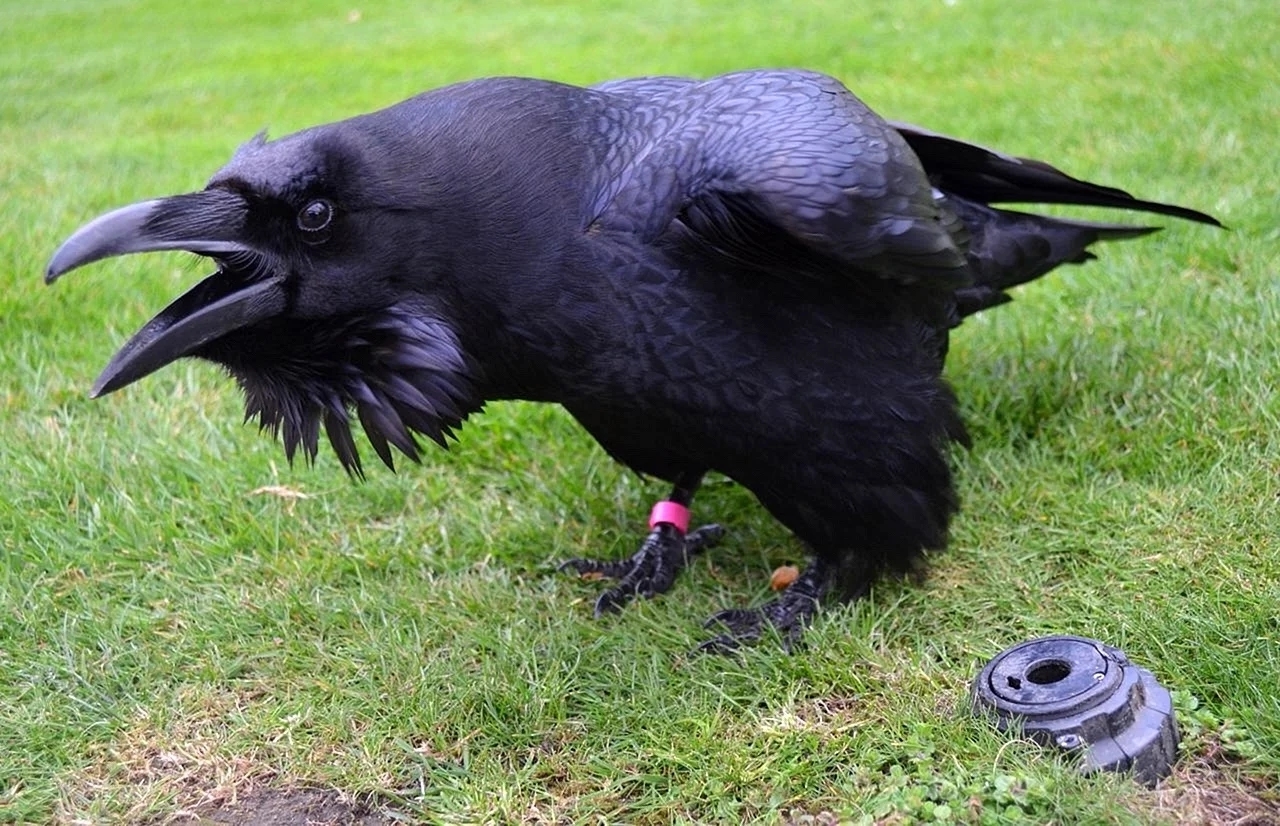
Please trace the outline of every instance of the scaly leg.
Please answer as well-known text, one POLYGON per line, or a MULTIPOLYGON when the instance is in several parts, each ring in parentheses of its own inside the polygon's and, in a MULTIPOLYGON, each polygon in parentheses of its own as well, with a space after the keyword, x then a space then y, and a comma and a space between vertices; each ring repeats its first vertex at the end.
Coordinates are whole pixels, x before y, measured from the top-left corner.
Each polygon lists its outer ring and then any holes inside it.
POLYGON ((718 543, 725 532, 719 525, 706 525, 688 533, 689 506, 702 481, 704 472, 682 474, 677 480, 668 498, 656 504, 650 518, 651 531, 637 552, 626 560, 606 561, 580 558, 568 560, 560 565, 560 570, 572 569, 580 575, 593 575, 616 580, 617 584, 602 593, 595 604, 595 616, 619 610, 637 596, 649 598, 665 592, 671 588, 680 570, 684 568, 692 557, 718 543))

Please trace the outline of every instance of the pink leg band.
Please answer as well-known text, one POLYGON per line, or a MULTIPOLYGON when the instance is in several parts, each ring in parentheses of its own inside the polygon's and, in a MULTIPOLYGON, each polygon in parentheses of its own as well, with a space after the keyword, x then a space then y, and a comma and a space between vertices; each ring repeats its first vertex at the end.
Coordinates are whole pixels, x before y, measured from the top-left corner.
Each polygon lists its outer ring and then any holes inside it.
POLYGON ((682 535, 687 534, 690 521, 690 512, 688 508, 676 502, 664 500, 655 503, 650 515, 649 526, 651 530, 661 523, 669 524, 676 528, 682 535))

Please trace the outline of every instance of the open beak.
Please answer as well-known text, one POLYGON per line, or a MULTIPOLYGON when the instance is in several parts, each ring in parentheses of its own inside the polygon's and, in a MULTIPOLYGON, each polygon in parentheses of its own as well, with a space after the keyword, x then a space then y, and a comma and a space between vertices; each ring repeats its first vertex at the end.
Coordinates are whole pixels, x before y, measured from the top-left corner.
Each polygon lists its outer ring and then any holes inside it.
MULTIPOLYGON (((208 190, 128 205, 91 221, 68 238, 50 259, 45 278, 49 284, 67 272, 95 261, 124 254, 163 250, 181 250, 214 257, 226 263, 242 255, 247 260, 260 260, 260 256, 243 242, 246 205, 240 196, 227 190, 208 190)), ((94 384, 91 394, 95 398, 133 383, 177 359, 192 354, 216 338, 282 313, 287 305, 282 275, 261 276, 259 268, 240 269, 222 265, 219 271, 197 284, 150 320, 116 353, 94 384)))

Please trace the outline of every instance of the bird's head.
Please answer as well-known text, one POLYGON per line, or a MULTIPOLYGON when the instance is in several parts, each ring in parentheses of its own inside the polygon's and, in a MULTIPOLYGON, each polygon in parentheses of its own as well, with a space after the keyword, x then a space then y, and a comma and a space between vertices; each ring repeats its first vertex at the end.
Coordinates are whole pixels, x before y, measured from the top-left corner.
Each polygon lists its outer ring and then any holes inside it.
POLYGON ((77 230, 53 255, 45 276, 49 283, 75 268, 112 256, 159 250, 184 250, 212 259, 217 270, 157 314, 115 354, 92 388, 94 397, 121 389, 181 357, 199 357, 221 364, 237 379, 246 396, 246 416, 281 437, 291 459, 299 447, 314 458, 321 425, 346 469, 357 474, 362 470, 350 430, 353 411, 381 459, 391 466, 391 445, 415 460, 419 454, 415 432, 441 443, 479 405, 477 364, 465 353, 451 319, 451 297, 447 287, 432 288, 432 273, 443 269, 439 245, 422 236, 433 231, 432 182, 411 170, 389 168, 384 159, 398 156, 387 136, 349 121, 345 128, 319 127, 271 142, 260 136, 245 144, 201 191, 137 203, 105 214, 77 230))

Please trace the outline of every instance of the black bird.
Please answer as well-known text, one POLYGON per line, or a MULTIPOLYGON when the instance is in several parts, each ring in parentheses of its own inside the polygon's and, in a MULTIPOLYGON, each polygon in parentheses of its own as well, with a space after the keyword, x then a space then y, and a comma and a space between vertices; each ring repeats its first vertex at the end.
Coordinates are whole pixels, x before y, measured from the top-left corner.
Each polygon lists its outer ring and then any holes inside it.
POLYGON ((997 210, 994 202, 1087 204, 1152 212, 1217 225, 1209 215, 1077 180, 1044 163, 1007 155, 877 116, 836 79, 806 71, 745 71, 701 81, 670 77, 618 80, 587 88, 531 79, 483 79, 427 92, 390 108, 271 141, 260 135, 241 147, 202 191, 127 206, 87 224, 64 243, 48 265, 47 281, 108 255, 182 249, 214 259, 217 270, 154 317, 115 355, 92 389, 95 396, 117 390, 185 355, 216 361, 238 380, 249 416, 282 439, 287 455, 316 456, 321 427, 348 472, 364 472, 351 429, 353 412, 382 462, 392 466, 392 448, 417 461, 420 434, 441 444, 488 400, 523 399, 561 403, 618 462, 674 486, 651 516, 651 532, 636 555, 621 561, 570 560, 565 567, 618 580, 597 600, 597 613, 666 591, 689 557, 721 538, 715 525, 688 532, 688 508, 706 472, 720 471, 746 487, 813 551, 810 567, 772 603, 712 617, 724 630, 708 647, 727 649, 773 626, 788 643, 797 639, 824 595, 857 596, 880 572, 911 570, 926 550, 943 548, 957 501, 948 460, 948 444, 967 437, 942 374, 949 332, 966 315, 1009 300, 1006 290, 1067 263, 1083 263, 1095 241, 1136 237, 1155 228, 1084 222, 997 210))

